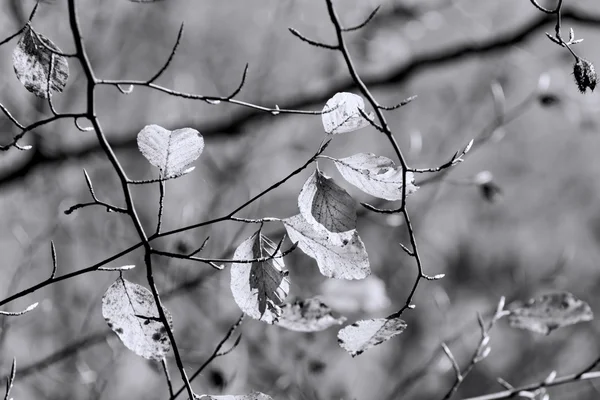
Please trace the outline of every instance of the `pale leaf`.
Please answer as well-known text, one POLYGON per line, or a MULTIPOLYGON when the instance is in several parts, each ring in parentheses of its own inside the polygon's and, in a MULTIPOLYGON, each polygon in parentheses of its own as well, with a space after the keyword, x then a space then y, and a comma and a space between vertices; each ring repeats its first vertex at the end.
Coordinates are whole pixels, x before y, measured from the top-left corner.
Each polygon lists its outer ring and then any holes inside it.
MULTIPOLYGON (((120 277, 108 288, 102 299, 102 314, 108 325, 119 337, 125 346, 140 356, 152 360, 160 361, 170 350, 171 345, 165 327, 161 321, 152 293, 144 287, 126 280, 120 277)), ((170 327, 172 327, 172 319, 170 313, 164 309, 170 327)))
POLYGON ((354 357, 360 354, 366 350, 379 344, 403 332, 407 326, 405 322, 399 318, 377 318, 379 319, 362 320, 345 327, 338 332, 338 342, 340 346, 350 353, 354 357))
MULTIPOLYGON (((398 200, 402 200, 402 181, 403 174, 401 166, 396 166, 392 160, 382 156, 378 156, 370 153, 360 153, 346 158, 334 160, 335 165, 341 174, 347 181, 366 193, 376 197, 392 201, 398 200)), ((411 172, 406 172, 407 181, 406 190, 407 195, 415 192, 419 188, 414 183, 414 174, 411 172)))
POLYGON ((305 183, 299 195, 298 200, 299 209, 304 218, 308 221, 314 220, 325 227, 329 231, 338 233, 353 230, 356 226, 356 216, 355 201, 344 189, 337 185, 334 181, 317 170, 309 178, 305 183))
POLYGON ((19 41, 12 54, 13 66, 16 76, 26 89, 41 98, 47 98, 53 91, 62 92, 68 79, 69 71, 67 60, 64 56, 52 53, 48 48, 60 53, 61 51, 52 41, 39 33, 35 33, 29 26, 24 31, 19 41), (50 78, 50 84, 48 88, 48 78, 50 78))
POLYGON ((276 324, 290 330, 304 332, 312 332, 321 331, 335 325, 339 325, 345 322, 346 318, 342 316, 337 318, 332 315, 332 310, 324 303, 317 298, 309 298, 302 300, 298 300, 293 303, 289 303, 282 306, 282 313, 276 324))
POLYGON ((305 220, 301 213, 283 220, 284 225, 292 242, 298 242, 298 247, 306 254, 316 260, 320 271, 324 276, 341 279, 362 279, 371 274, 368 257, 363 243, 355 230, 338 233, 330 232, 321 225, 305 220))
MULTIPOLYGON (((231 288, 234 299, 242 311, 253 318, 269 323, 275 323, 281 312, 280 307, 289 292, 289 285, 288 272, 285 267, 281 252, 277 251, 276 258, 271 258, 265 261, 249 263, 233 263, 231 267, 231 288)), ((237 260, 248 260, 272 256, 276 248, 272 242, 258 231, 239 245, 234 254, 233 258, 237 260)))
POLYGON ((557 292, 540 296, 529 300, 525 305, 514 305, 510 308, 509 321, 510 327, 520 328, 547 335, 556 329, 581 322, 590 321, 593 319, 593 313, 590 306, 585 302, 577 298, 572 294, 568 292, 557 292))
POLYGON ((147 125, 138 134, 137 138, 138 148, 147 160, 153 165, 159 168, 164 178, 170 178, 179 176, 185 173, 191 163, 199 157, 204 148, 204 140, 201 134, 197 130, 190 128, 184 128, 171 131, 157 125, 147 125))
MULTIPOLYGON (((361 97, 351 93, 341 92, 336 94, 329 99, 323 109, 322 118, 324 129, 327 134, 336 134, 354 131, 368 126, 369 122, 361 114, 359 109, 364 112, 364 102, 361 97)), ((370 119, 374 118, 372 113, 368 115, 370 119)))

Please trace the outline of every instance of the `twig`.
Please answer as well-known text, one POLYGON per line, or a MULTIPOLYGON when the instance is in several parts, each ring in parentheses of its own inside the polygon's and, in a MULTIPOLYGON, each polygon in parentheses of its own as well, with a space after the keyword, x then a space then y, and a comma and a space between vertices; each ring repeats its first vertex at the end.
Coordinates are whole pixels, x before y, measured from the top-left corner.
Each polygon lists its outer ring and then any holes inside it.
MULTIPOLYGON (((234 332, 241 324, 244 318, 244 314, 242 314, 235 323, 231 325, 231 326, 225 335, 217 345, 209 358, 190 376, 190 382, 194 380, 197 376, 201 374, 204 369, 215 359, 225 355, 232 351, 239 343, 241 336, 241 334, 237 339, 230 349, 224 352, 221 352, 221 349, 226 342, 231 336, 234 332)), ((169 400, 173 400, 177 398, 181 393, 185 389, 182 386, 175 394, 174 396, 171 396, 169 400)))
POLYGON ((13 360, 9 377, 7 379, 5 397, 4 395, 4 400, 9 400, 10 392, 13 386, 15 378, 16 372, 16 358, 13 358, 13 360))

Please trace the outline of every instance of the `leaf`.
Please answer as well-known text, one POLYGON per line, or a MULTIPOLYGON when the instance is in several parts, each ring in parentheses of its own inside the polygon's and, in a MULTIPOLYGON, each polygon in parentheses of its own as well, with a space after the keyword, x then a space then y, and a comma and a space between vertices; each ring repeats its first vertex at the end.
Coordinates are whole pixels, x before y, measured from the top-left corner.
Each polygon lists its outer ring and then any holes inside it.
POLYGON ((46 98, 53 93, 52 91, 62 92, 68 79, 69 73, 69 69, 66 57, 51 52, 48 48, 60 53, 61 51, 52 41, 41 34, 34 32, 32 28, 28 27, 24 31, 19 41, 12 54, 14 71, 17 77, 27 90, 39 97, 46 98), (50 80, 50 93, 48 93, 48 77, 50 80))
MULTIPOLYGON (((160 361, 170 350, 171 345, 165 327, 160 319, 155 301, 151 292, 144 287, 119 277, 107 290, 102 299, 102 314, 108 325, 119 337, 125 346, 137 354, 147 359, 160 361)), ((172 329, 172 319, 168 310, 164 309, 169 324, 172 329)))
MULTIPOLYGON (((343 92, 339 92, 328 100, 322 112, 322 120, 325 132, 328 134, 336 134, 354 131, 365 127, 369 125, 369 121, 367 121, 359 111, 360 108, 364 113, 364 102, 362 97, 351 93, 343 92)), ((367 115, 370 119, 374 118, 373 112, 367 115)))
MULTIPOLYGON (((360 153, 346 158, 334 160, 335 165, 343 177, 350 183, 366 193, 387 200, 393 201, 402 199, 402 168, 395 165, 393 161, 385 157, 376 155, 369 153, 360 153)), ((414 174, 411 172, 406 172, 407 181, 406 190, 407 195, 415 192, 419 188, 414 183, 414 174)))
POLYGON ((371 273, 367 253, 363 243, 356 230, 337 233, 329 232, 323 225, 307 222, 301 214, 282 220, 292 242, 298 242, 298 247, 306 254, 316 260, 320 271, 325 276, 340 279, 363 279, 371 273))
MULTIPOLYGON (((281 313, 280 306, 289 292, 289 285, 288 272, 285 267, 281 252, 276 253, 277 258, 271 258, 266 261, 249 263, 233 263, 231 267, 231 288, 234 299, 242 311, 253 318, 258 319, 271 324, 275 322, 281 313)), ((239 245, 234 254, 234 259, 238 260, 247 259, 253 259, 271 256, 276 248, 272 241, 261 234, 260 230, 239 245)))
POLYGON ((197 130, 190 128, 184 128, 171 131, 157 125, 148 125, 143 128, 137 136, 138 148, 147 160, 153 165, 159 168, 164 178, 171 178, 179 176, 185 173, 190 164, 198 158, 204 149, 204 140, 201 134, 197 130))
POLYGON ((276 324, 290 330, 304 332, 314 332, 324 330, 334 325, 340 325, 346 321, 346 317, 335 318, 332 314, 332 310, 324 303, 317 298, 310 298, 303 300, 298 300, 293 303, 289 303, 282 306, 282 313, 276 324))
POLYGON ((590 306, 585 302, 577 298, 572 294, 568 292, 557 292, 540 296, 530 300, 524 305, 516 305, 511 308, 509 316, 509 323, 511 327, 525 329, 542 334, 548 335, 554 330, 562 327, 575 324, 581 322, 593 320, 593 313, 590 306))
POLYGON ((305 183, 298 198, 298 203, 300 211, 304 218, 308 221, 315 221, 322 225, 330 232, 343 232, 351 230, 356 227, 356 216, 355 201, 344 189, 339 186, 330 178, 316 170, 305 183))
POLYGON ((197 398, 205 400, 273 400, 272 397, 260 392, 254 391, 249 394, 241 395, 202 395, 197 398))
POLYGON ((359 355, 368 349, 386 341, 403 332, 406 328, 406 324, 401 318, 391 318, 382 318, 358 321, 340 330, 338 334, 338 342, 340 346, 350 353, 352 357, 359 355))

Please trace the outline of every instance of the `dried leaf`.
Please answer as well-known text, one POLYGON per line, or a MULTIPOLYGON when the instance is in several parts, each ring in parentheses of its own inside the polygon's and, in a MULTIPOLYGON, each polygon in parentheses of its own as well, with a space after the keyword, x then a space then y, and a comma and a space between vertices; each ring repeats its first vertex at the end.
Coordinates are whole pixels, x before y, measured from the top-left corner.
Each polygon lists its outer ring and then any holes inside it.
MULTIPOLYGON (((288 272, 285 268, 284 262, 280 252, 278 251, 275 258, 271 258, 265 261, 249 263, 233 263, 231 267, 231 288, 234 299, 242 311, 253 318, 269 323, 275 323, 281 312, 281 306, 289 291, 289 285, 288 272)), ((273 242, 261 234, 260 230, 239 245, 234 254, 236 260, 261 258, 271 256, 276 248, 273 242)))
POLYGON ((355 201, 344 189, 337 185, 334 181, 317 170, 310 177, 305 183, 301 192, 298 198, 298 203, 300 211, 304 218, 308 221, 314 220, 325 227, 328 231, 335 232, 343 232, 351 230, 356 227, 356 216, 355 201))
POLYGON ((340 330, 338 334, 338 342, 340 346, 350 353, 354 357, 360 354, 366 350, 379 344, 403 332, 407 326, 405 322, 399 318, 379 318, 374 319, 358 321, 340 330))
POLYGON ((188 168, 190 164, 198 158, 204 149, 204 140, 201 134, 197 130, 190 128, 184 128, 171 131, 157 125, 147 125, 139 133, 137 137, 138 148, 147 160, 153 165, 159 168, 164 178, 170 178, 179 176, 184 174, 188 168))
POLYGON ((282 313, 276 325, 295 331, 306 332, 314 332, 324 330, 334 325, 339 325, 345 322, 346 318, 342 317, 337 318, 332 315, 332 310, 324 303, 317 298, 310 298, 303 300, 298 300, 293 303, 289 303, 282 306, 282 313))
POLYGON ((284 225, 292 242, 298 242, 298 247, 306 254, 316 260, 320 271, 324 276, 341 279, 363 279, 371 273, 367 253, 363 243, 355 229, 340 233, 334 233, 327 230, 322 225, 306 221, 301 213, 283 220, 284 225))
MULTIPOLYGON (((392 160, 382 156, 378 156, 370 153, 360 153, 349 157, 335 160, 334 162, 341 175, 350 183, 366 193, 382 199, 393 201, 402 199, 402 167, 396 166, 392 160)), ((419 188, 414 183, 414 174, 411 172, 406 172, 407 181, 406 190, 407 195, 415 192, 419 188)))
POLYGON ((513 305, 510 310, 509 319, 509 323, 511 327, 520 328, 547 335, 558 328, 586 321, 591 321, 593 318, 593 313, 589 305, 568 292, 557 292, 540 296, 530 300, 524 305, 513 305))
MULTIPOLYGON (((363 128, 370 124, 360 113, 359 109, 364 112, 364 100, 359 96, 351 93, 341 92, 336 94, 329 99, 323 109, 322 120, 325 132, 328 134, 336 134, 349 132, 363 128)), ((374 118, 373 112, 368 115, 370 119, 374 118)))
MULTIPOLYGON (((119 277, 107 290, 102 299, 102 314, 108 325, 119 337, 125 346, 140 356, 152 360, 160 361, 170 350, 171 345, 165 327, 160 319, 155 301, 151 292, 144 287, 119 277)), ((164 308, 170 327, 172 327, 172 319, 170 313, 164 308)))
POLYGON ((62 92, 68 79, 69 71, 67 60, 64 56, 52 53, 48 48, 60 53, 61 51, 52 41, 41 34, 34 32, 32 28, 28 27, 24 30, 19 41, 12 54, 14 71, 17 77, 27 90, 39 97, 44 98, 48 98, 48 79, 50 76, 50 96, 53 91, 62 92))

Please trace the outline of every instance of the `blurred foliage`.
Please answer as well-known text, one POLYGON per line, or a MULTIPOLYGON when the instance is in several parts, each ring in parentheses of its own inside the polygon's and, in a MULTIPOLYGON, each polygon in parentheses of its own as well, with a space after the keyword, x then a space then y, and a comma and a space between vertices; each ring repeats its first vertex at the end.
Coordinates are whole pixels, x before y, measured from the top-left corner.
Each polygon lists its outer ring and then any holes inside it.
MULTIPOLYGON (((193 384, 198 393, 263 391, 278 399, 440 399, 454 381, 452 367, 440 351, 440 341, 446 340, 461 366, 468 361, 479 336, 476 311, 488 316, 502 294, 510 301, 553 290, 568 290, 600 312, 600 273, 600 158, 599 94, 580 95, 571 75, 572 59, 538 30, 525 41, 497 51, 417 70, 401 82, 378 85, 373 94, 384 104, 393 104, 416 93, 419 97, 408 106, 388 114, 391 127, 414 167, 438 166, 494 120, 490 83, 501 82, 509 109, 535 91, 540 73, 551 75, 550 92, 493 135, 492 140, 452 170, 444 181, 425 186, 408 200, 427 274, 446 273, 444 280, 422 283, 414 301, 417 309, 406 314, 408 328, 402 335, 352 360, 336 343, 336 329, 308 335, 246 320, 241 345, 231 354, 218 360, 193 384), (490 171, 503 196, 490 203, 477 187, 451 183, 471 178, 484 169, 490 171)), ((186 31, 174 63, 160 80, 161 84, 194 93, 225 95, 237 86, 246 61, 251 67, 240 99, 269 106, 320 92, 347 75, 340 55, 307 46, 288 33, 289 26, 326 43, 333 35, 323 0, 199 1, 169 0, 146 5, 120 0, 83 0, 79 2, 84 36, 98 77, 144 79, 152 75, 167 57, 182 20, 186 31)), ((168 394, 160 366, 134 356, 111 335, 61 361, 19 377, 24 368, 89 334, 107 331, 100 310, 100 298, 116 274, 98 272, 54 285, 9 305, 12 311, 40 300, 39 309, 19 319, 1 320, 0 371, 8 373, 13 356, 17 358, 17 379, 12 395, 17 399, 34 398, 118 399, 123 398, 166 399, 168 394)), ((0 288, 3 297, 45 279, 51 273, 50 240, 56 241, 60 274, 87 267, 137 242, 135 232, 126 217, 88 208, 67 216, 62 211, 89 197, 81 168, 86 168, 101 199, 119 205, 124 201, 114 171, 100 152, 36 168, 0 188, 2 276, 0 288)), ((206 148, 194 173, 167 184, 165 230, 224 214, 304 162, 317 148, 324 135, 319 116, 265 116, 231 130, 206 137, 206 148)), ((425 52, 491 39, 517 28, 539 13, 526 1, 481 2, 477 0, 389 1, 366 29, 348 35, 359 72, 372 77, 425 52)), ((465 381, 455 398, 501 390, 497 376, 515 385, 544 379, 553 368, 560 374, 576 371, 598 356, 598 321, 564 328, 544 337, 510 329, 502 320, 492 333, 491 354, 465 381)), ((229 272, 217 273, 201 265, 156 258, 159 289, 164 293, 191 279, 197 282, 166 300, 174 319, 175 333, 190 370, 198 368, 240 313, 229 290, 229 272)), ((234 118, 241 110, 228 104, 215 106, 171 97, 139 87, 127 97, 110 87, 101 89, 98 112, 109 137, 116 142, 133 137, 146 124, 159 124, 171 129, 189 126, 202 132, 204 126, 234 118)), ((390 301, 368 299, 372 285, 348 289, 358 305, 344 309, 348 319, 385 316, 401 307, 416 276, 414 261, 406 257, 397 242, 407 242, 404 228, 393 218, 366 213, 359 220, 358 229, 370 255, 373 271, 385 284, 390 301)), ((255 229, 228 222, 165 239, 159 245, 170 250, 195 248, 210 235, 205 255, 226 256, 255 229)), ((0 47, 0 100, 20 121, 31 122, 48 112, 45 105, 21 87, 10 65, 14 42, 0 47)), ((47 156, 94 143, 95 135, 78 131, 68 122, 46 127, 27 137, 47 156)), ((245 211, 247 217, 286 217, 296 213, 296 199, 308 170, 245 211)), ((42 3, 33 26, 67 52, 72 51, 65 0, 42 3)), ((293 296, 332 295, 312 260, 296 251, 288 259, 293 296)), ((393 157, 385 138, 370 127, 335 140, 328 153, 343 158, 361 150, 393 157)), ((65 92, 54 99, 57 109, 77 111, 84 101, 84 76, 74 62, 65 92)), ((22 26, 34 1, 4 0, 0 36, 6 37, 22 26)), ((149 179, 155 172, 132 145, 117 153, 132 179, 149 179)), ((155 224, 158 191, 155 187, 134 187, 143 224, 155 224)), ((336 2, 342 18, 348 25, 362 20, 379 2, 346 0, 336 2)), ((573 27, 585 41, 577 46, 588 60, 600 62, 598 26, 573 27)), ((555 399, 596 399, 599 395, 592 383, 553 388, 550 393, 555 399)), ((26 161, 28 154, 11 150, 0 158, 0 169, 9 170, 26 161)), ((9 120, 0 117, 0 139, 6 140, 16 133, 9 120)), ((576 7, 599 15, 600 7, 595 1, 578 1, 576 7)), ((135 252, 114 263, 142 265, 141 252, 135 252)), ((127 272, 128 279, 145 284, 144 270, 127 272)), ((336 179, 339 175, 330 163, 318 165, 336 179)), ((362 201, 372 199, 346 185, 351 194, 362 201)))

